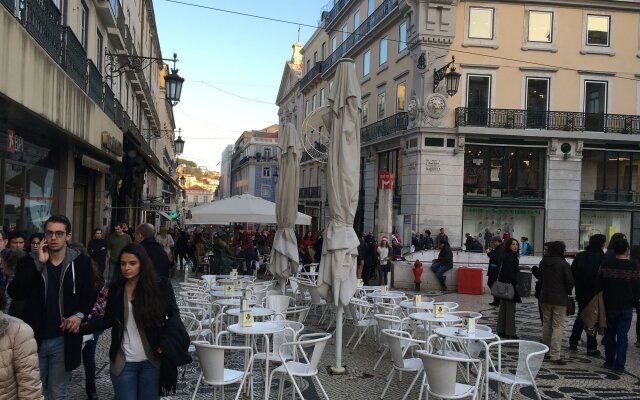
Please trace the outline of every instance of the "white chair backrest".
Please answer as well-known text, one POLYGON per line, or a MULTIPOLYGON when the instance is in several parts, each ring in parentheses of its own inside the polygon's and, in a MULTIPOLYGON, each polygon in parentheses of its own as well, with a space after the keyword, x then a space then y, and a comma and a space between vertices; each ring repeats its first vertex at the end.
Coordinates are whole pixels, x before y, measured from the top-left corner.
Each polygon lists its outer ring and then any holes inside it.
MULTIPOLYGON (((312 345, 314 346, 313 351, 311 357, 308 361, 309 365, 308 370, 309 373, 316 373, 318 366, 327 343, 332 336, 330 333, 314 333, 310 334, 300 335, 297 345, 302 348, 312 345)), ((303 355, 305 354, 303 350, 303 355)))
POLYGON ((371 317, 370 313, 372 312, 373 306, 365 300, 356 298, 352 298, 349 304, 349 308, 352 318, 359 320, 363 320, 363 319, 371 317))
POLYGON ((382 314, 374 314, 374 318, 376 319, 378 327, 382 330, 387 329, 397 330, 401 330, 402 325, 403 321, 400 317, 394 315, 382 314))
POLYGON ((455 302, 447 301, 443 302, 444 306, 449 312, 457 310, 457 309, 459 306, 459 304, 455 302))
POLYGON ((419 349, 417 352, 422 361, 426 379, 430 392, 438 396, 451 398, 460 397, 460 393, 456 393, 456 374, 458 363, 480 363, 478 359, 459 358, 430 353, 419 349))
POLYGON ((241 351, 248 352, 252 355, 252 350, 250 347, 240 346, 229 346, 213 345, 206 342, 198 341, 194 343, 200 362, 204 381, 210 384, 217 385, 223 385, 225 382, 224 376, 225 372, 225 351, 241 351))
POLYGON ((304 284, 301 283, 301 287, 304 289, 308 290, 309 293, 311 298, 311 304, 316 305, 321 305, 322 303, 322 298, 318 290, 318 287, 314 285, 310 285, 304 284))
POLYGON ((293 320, 298 321, 296 322, 304 323, 310 310, 310 307, 302 306, 295 306, 287 308, 285 315, 286 319, 293 320))
POLYGON ((411 339, 411 335, 407 332, 398 330, 387 329, 383 329, 382 331, 384 339, 389 349, 392 360, 394 364, 398 368, 404 368, 404 360, 403 362, 404 354, 402 344, 402 339, 411 339))
POLYGON ((264 304, 266 308, 269 308, 275 311, 276 315, 277 314, 285 315, 288 308, 291 302, 291 298, 288 296, 280 294, 272 294, 266 296, 264 304))
POLYGON ((217 286, 217 275, 202 275, 202 280, 204 280, 207 284, 209 288, 215 286, 217 286))
POLYGON ((182 322, 186 330, 190 337, 190 340, 195 340, 199 339, 202 331, 202 327, 200 321, 192 314, 186 313, 182 313, 180 316, 182 322))
POLYGON ((397 315, 400 311, 400 306, 394 303, 386 303, 378 302, 376 303, 375 304, 375 311, 380 314, 397 315))
POLYGON ((298 292, 298 288, 299 282, 298 284, 298 279, 294 277, 290 277, 289 280, 289 284, 294 295, 296 295, 298 292))
POLYGON ((507 353, 512 353, 516 349, 518 354, 515 377, 527 381, 529 381, 537 375, 541 367, 545 355, 550 349, 542 343, 525 340, 504 340, 489 343, 487 347, 487 357, 491 357, 490 364, 496 371, 500 372, 503 368, 503 363, 512 367, 514 363, 507 360, 507 353), (494 362, 494 355, 497 362, 494 362), (531 370, 531 376, 528 374, 531 370))

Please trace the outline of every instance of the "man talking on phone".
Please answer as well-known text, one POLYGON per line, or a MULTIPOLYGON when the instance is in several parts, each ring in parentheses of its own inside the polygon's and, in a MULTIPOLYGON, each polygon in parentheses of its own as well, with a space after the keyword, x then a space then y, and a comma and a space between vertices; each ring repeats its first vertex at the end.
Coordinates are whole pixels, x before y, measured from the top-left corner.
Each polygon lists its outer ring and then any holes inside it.
POLYGON ((67 242, 71 240, 71 224, 68 218, 62 215, 53 215, 44 224, 45 235, 36 254, 32 253, 20 259, 15 277, 8 288, 9 295, 13 300, 25 300, 25 321, 32 327, 38 346, 40 376, 48 399, 63 400, 68 399, 68 387, 71 377, 71 371, 80 365, 81 358, 82 336, 77 333, 82 320, 89 314, 95 301, 93 286, 93 271, 90 258, 67 246, 67 242))

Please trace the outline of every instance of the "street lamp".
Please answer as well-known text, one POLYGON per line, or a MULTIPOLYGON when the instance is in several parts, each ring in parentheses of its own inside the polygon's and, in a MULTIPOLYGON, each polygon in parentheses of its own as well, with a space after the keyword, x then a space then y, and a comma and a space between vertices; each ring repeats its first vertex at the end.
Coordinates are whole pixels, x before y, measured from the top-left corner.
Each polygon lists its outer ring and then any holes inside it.
POLYGON ((455 64, 455 57, 452 56, 452 61, 440 69, 438 70, 434 70, 434 82, 433 91, 435 92, 439 84, 443 79, 446 80, 446 91, 449 96, 454 96, 457 92, 460 79, 461 75, 455 69, 454 62, 455 64), (449 69, 449 72, 446 71, 449 69))
POLYGON ((174 144, 175 153, 178 155, 183 153, 185 142, 181 137, 181 130, 179 130, 179 135, 177 139, 175 139, 174 144))
MULTIPOLYGON (((179 178, 180 184, 183 188, 184 187, 186 183, 186 178, 183 176, 182 176, 179 178)), ((184 201, 182 202, 183 206, 184 206, 184 201)))
POLYGON ((273 176, 274 184, 277 184, 278 183, 279 173, 278 175, 278 170, 276 167, 274 170, 273 176))

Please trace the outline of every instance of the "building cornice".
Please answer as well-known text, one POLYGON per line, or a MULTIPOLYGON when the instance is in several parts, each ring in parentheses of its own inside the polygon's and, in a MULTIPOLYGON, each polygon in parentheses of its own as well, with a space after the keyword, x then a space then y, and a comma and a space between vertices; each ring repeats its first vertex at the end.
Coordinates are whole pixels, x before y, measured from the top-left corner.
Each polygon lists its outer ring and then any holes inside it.
POLYGON ((509 3, 513 4, 532 5, 558 6, 563 7, 573 7, 583 9, 593 8, 594 9, 620 10, 637 12, 640 8, 640 0, 512 0, 508 1, 502 0, 472 0, 475 2, 509 3))

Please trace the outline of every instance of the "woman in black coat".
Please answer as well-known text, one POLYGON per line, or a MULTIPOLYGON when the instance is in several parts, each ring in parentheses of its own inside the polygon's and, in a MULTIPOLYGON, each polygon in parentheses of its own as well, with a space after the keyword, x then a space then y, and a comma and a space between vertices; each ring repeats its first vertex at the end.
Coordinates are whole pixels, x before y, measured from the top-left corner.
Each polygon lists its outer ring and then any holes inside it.
POLYGON ((181 321, 172 286, 166 279, 158 279, 153 266, 143 247, 135 243, 127 245, 122 251, 119 262, 120 268, 116 269, 114 283, 110 285, 104 316, 101 320, 92 320, 81 327, 81 334, 87 334, 111 328, 111 344, 109 352, 111 377, 116 399, 120 400, 139 399, 157 400, 163 394, 175 390, 177 379, 177 367, 191 361, 188 352, 189 338, 181 321))
POLYGON ((496 331, 498 335, 506 339, 517 339, 515 323, 516 303, 522 302, 518 294, 517 289, 519 266, 519 262, 520 246, 518 241, 513 238, 506 240, 502 251, 501 266, 499 266, 499 271, 498 281, 505 283, 511 283, 514 288, 514 297, 512 300, 500 299, 500 304, 496 331))

